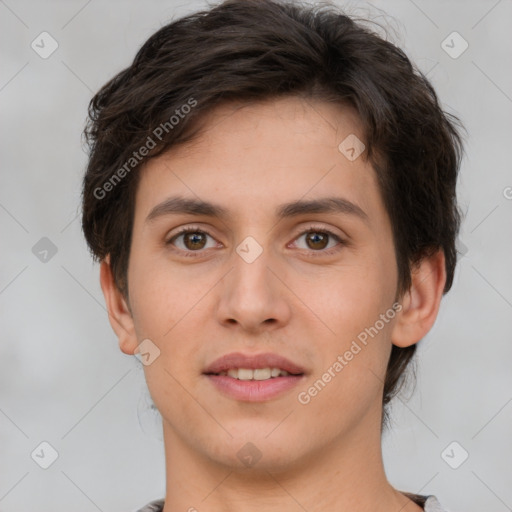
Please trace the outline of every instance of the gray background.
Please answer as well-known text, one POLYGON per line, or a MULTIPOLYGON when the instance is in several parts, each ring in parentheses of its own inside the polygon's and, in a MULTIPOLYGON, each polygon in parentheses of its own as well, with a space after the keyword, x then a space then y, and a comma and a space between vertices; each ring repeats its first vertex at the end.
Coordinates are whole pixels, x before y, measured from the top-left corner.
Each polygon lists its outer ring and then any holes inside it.
MULTIPOLYGON (((98 267, 92 263, 81 234, 79 218, 80 185, 86 157, 80 142, 89 98, 104 82, 130 62, 139 46, 161 25, 204 4, 163 1, 26 1, 0 0, 0 34, 3 64, 0 71, 1 143, 0 234, 2 242, 2 263, 0 273, 0 511, 129 511, 164 494, 164 458, 158 420, 147 407, 148 397, 138 360, 121 353, 107 318, 98 278, 98 267), (44 60, 30 46, 46 30, 60 45, 53 54, 44 60), (49 449, 38 447, 43 440, 51 444, 60 456, 47 470, 38 466, 50 457, 49 449), (45 254, 45 237, 51 240, 58 252, 45 254)), ((512 91, 510 28, 512 20, 512 1, 376 1, 368 3, 341 3, 355 14, 375 16, 396 29, 396 41, 431 79, 446 109, 459 115, 468 129, 466 152, 459 182, 460 205, 465 214, 459 245, 462 255, 452 291, 443 299, 442 309, 434 328, 420 344, 417 387, 394 401, 392 430, 384 436, 384 456, 389 479, 399 489, 435 495, 453 512, 499 512, 512 510, 512 372, 512 271, 509 260, 512 253, 512 176, 510 166, 512 91), (470 46, 455 59, 444 50, 441 43, 456 30, 470 46), (469 458, 455 470, 463 457, 465 449, 469 458), (382 19, 380 8, 390 16, 382 19)), ((464 43, 452 35, 446 42, 457 53, 464 43)))

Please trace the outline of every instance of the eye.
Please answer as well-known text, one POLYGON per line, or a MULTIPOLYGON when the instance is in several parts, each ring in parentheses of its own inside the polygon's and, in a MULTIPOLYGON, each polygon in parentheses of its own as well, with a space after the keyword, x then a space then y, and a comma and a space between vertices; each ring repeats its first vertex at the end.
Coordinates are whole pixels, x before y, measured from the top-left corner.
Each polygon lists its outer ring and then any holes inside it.
POLYGON ((306 247, 301 247, 307 250, 311 249, 315 252, 320 252, 320 255, 331 254, 338 251, 341 247, 335 247, 344 245, 344 241, 337 235, 326 229, 312 226, 306 231, 301 234, 296 240, 304 239, 306 247))
MULTIPOLYGON (((324 228, 312 226, 293 241, 304 239, 306 246, 298 248, 306 250, 314 256, 328 255, 337 252, 346 243, 339 236, 324 228)), ((166 245, 170 245, 174 246, 180 251, 184 252, 186 256, 194 256, 194 253, 199 253, 206 249, 213 248, 217 246, 212 236, 207 232, 201 229, 194 227, 185 227, 166 241, 166 245), (208 238, 213 239, 208 247, 208 238)))
POLYGON ((207 237, 212 238, 210 234, 202 230, 192 227, 188 227, 181 230, 166 242, 166 245, 174 245, 179 249, 186 252, 196 252, 216 246, 215 242, 211 246, 207 246, 207 237), (174 243, 178 241, 181 243, 174 243))

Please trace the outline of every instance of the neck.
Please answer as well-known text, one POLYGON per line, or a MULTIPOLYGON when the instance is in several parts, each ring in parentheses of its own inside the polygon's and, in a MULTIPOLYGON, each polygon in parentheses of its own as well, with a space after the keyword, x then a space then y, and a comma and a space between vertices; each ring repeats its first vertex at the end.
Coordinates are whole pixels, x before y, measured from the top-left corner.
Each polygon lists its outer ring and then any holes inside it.
POLYGON ((382 459, 379 416, 374 422, 373 428, 344 433, 343 439, 336 439, 330 444, 324 446, 323 450, 289 463, 266 465, 257 462, 254 467, 242 468, 222 464, 184 443, 164 420, 164 441, 166 450, 167 490, 164 512, 190 511, 231 512, 296 512, 301 509, 310 512, 329 510, 340 512, 372 512, 376 510, 383 512, 418 512, 422 509, 391 486, 385 475, 382 459))

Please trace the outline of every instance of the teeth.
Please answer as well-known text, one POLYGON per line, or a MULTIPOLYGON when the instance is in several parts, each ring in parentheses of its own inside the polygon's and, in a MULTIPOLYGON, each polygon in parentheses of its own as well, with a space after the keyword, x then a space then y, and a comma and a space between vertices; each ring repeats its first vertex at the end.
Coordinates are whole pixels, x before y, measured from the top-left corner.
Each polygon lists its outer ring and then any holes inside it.
POLYGON ((286 376, 291 375, 285 371, 278 368, 272 368, 268 367, 266 368, 255 369, 237 368, 233 368, 226 371, 219 372, 219 375, 224 376, 228 376, 240 380, 267 380, 271 378, 275 378, 281 376, 286 376))
POLYGON ((271 368, 266 368, 262 369, 257 369, 253 370, 253 378, 256 380, 266 380, 271 378, 271 368))
POLYGON ((240 368, 242 369, 238 369, 238 374, 237 378, 240 380, 250 380, 254 378, 254 371, 251 369, 246 369, 240 368))

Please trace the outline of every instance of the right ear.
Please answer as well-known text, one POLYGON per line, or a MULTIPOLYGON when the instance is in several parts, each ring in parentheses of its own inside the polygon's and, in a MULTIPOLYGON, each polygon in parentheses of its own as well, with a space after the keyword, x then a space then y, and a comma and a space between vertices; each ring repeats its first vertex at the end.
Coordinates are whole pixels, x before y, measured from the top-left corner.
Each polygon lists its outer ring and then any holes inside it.
POLYGON ((110 255, 107 255, 100 265, 100 283, 105 299, 110 323, 118 338, 121 351, 126 354, 133 355, 138 345, 132 314, 128 305, 123 295, 115 283, 110 264, 110 255))

